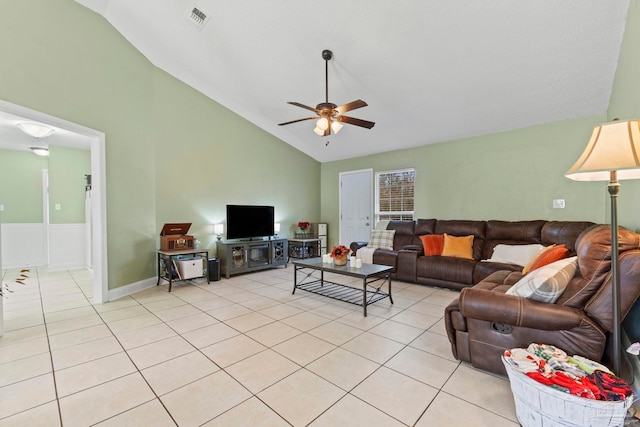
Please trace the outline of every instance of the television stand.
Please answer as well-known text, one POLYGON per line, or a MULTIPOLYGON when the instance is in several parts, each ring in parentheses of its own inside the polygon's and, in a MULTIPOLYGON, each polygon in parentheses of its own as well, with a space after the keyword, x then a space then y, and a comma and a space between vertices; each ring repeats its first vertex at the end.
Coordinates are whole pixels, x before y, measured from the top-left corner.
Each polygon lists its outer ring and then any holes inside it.
POLYGON ((221 266, 221 274, 228 279, 232 275, 267 269, 283 266, 286 268, 287 264, 287 239, 274 238, 276 239, 264 240, 220 241, 216 241, 217 256, 220 260, 221 266))

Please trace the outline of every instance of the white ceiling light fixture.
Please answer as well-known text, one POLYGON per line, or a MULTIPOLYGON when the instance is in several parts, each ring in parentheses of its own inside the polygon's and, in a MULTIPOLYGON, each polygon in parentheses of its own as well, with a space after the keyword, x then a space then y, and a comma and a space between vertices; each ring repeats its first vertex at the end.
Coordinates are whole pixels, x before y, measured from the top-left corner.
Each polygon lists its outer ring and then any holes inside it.
POLYGON ((38 139, 47 137, 55 133, 55 129, 49 126, 40 123, 32 122, 19 122, 15 125, 20 129, 26 134, 38 139))
POLYGON ((47 157, 49 156, 49 152, 48 148, 42 147, 30 147, 31 151, 35 154, 39 156, 47 157))

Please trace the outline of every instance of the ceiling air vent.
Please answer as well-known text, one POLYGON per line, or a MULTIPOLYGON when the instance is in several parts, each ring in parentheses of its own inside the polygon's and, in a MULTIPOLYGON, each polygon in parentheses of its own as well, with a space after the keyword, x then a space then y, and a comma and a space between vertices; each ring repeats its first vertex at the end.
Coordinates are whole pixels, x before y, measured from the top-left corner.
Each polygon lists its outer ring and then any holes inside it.
POLYGON ((202 29, 209 19, 209 17, 206 12, 203 11, 194 5, 187 13, 189 22, 191 22, 198 30, 202 29))

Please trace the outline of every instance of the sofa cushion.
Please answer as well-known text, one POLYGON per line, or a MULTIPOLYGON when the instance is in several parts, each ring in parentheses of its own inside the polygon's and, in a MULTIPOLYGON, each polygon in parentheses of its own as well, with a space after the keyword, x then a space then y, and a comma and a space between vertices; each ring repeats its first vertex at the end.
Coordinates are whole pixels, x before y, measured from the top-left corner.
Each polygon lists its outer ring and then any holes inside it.
POLYGON ((545 248, 540 251, 537 255, 533 257, 530 261, 525 267, 522 272, 526 275, 530 272, 564 258, 568 257, 569 251, 565 244, 559 245, 552 245, 545 248))
POLYGON ((495 246, 502 244, 510 245, 535 244, 540 244, 541 240, 540 236, 542 228, 547 221, 542 220, 522 221, 509 221, 491 220, 486 222, 485 242, 483 248, 482 259, 487 259, 491 257, 495 246))
POLYGON ((477 260, 483 259, 482 255, 485 242, 485 235, 486 221, 460 220, 437 220, 434 234, 442 234, 446 233, 453 236, 465 236, 472 235, 474 236, 473 247, 473 258, 477 260))
POLYGON ((522 278, 505 293, 548 303, 554 303, 564 291, 570 281, 574 276, 577 266, 577 257, 570 257, 550 264, 533 271, 522 278))
POLYGON ((471 259, 441 256, 439 257, 429 257, 423 256, 418 258, 417 263, 417 275, 419 283, 440 286, 451 287, 450 284, 454 283, 461 284, 461 286, 469 286, 473 284, 473 271, 478 261, 471 259))
POLYGON ((438 256, 442 254, 444 246, 444 234, 430 234, 428 235, 423 235, 419 236, 422 242, 425 256, 438 256))
POLYGON ((473 235, 463 236, 454 236, 444 233, 444 242, 442 256, 446 256, 469 259, 473 259, 473 241, 474 237, 473 235))
POLYGON ((393 250, 394 236, 396 232, 395 230, 373 230, 371 233, 371 237, 367 247, 379 249, 393 250))
POLYGON ((540 244, 520 245, 508 245, 500 244, 495 246, 492 256, 488 261, 510 264, 514 264, 522 266, 526 266, 544 247, 540 244))
POLYGON ((548 221, 543 227, 541 233, 541 242, 545 247, 554 244, 565 244, 569 250, 571 256, 575 254, 577 239, 580 234, 587 229, 595 224, 591 222, 571 221, 548 221))
POLYGON ((388 222, 386 230, 394 230, 395 234, 393 239, 392 250, 396 251, 400 250, 407 245, 413 244, 417 243, 414 241, 415 237, 415 221, 407 220, 392 220, 388 222))

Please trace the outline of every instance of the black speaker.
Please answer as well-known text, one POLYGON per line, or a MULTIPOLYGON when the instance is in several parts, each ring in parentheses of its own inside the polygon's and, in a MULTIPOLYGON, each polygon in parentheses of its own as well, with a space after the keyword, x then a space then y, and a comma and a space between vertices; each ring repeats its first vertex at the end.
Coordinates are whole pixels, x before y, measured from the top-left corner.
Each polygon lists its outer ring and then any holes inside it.
POLYGON ((208 279, 210 281, 219 281, 220 279, 220 260, 216 258, 209 258, 207 263, 208 279))

